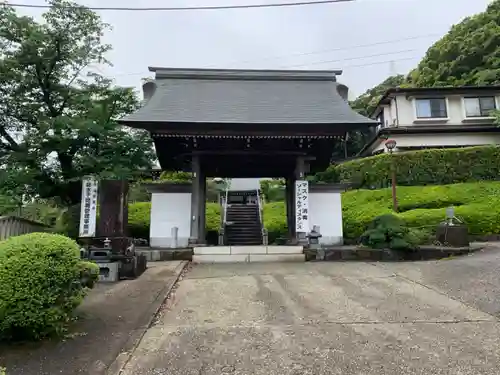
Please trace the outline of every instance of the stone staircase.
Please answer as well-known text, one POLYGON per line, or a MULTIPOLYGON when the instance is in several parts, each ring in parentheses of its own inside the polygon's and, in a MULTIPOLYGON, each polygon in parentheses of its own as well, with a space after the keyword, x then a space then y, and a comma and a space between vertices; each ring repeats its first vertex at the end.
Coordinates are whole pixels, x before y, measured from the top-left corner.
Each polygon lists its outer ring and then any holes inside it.
POLYGON ((274 262, 305 262, 305 256, 302 246, 267 246, 262 245, 258 246, 226 246, 204 247, 195 247, 193 250, 193 263, 251 263, 274 262))
POLYGON ((226 244, 230 246, 238 246, 259 245, 263 244, 262 231, 262 224, 260 220, 259 209, 259 205, 235 204, 231 204, 227 206, 225 234, 226 236, 226 244))

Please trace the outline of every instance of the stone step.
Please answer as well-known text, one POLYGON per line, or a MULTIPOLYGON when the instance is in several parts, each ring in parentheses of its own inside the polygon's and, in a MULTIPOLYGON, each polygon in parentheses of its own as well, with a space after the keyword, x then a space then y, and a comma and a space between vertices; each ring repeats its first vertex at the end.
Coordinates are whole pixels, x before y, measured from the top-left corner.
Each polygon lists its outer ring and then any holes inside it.
POLYGON ((194 247, 193 252, 196 255, 232 255, 247 254, 263 255, 267 254, 280 255, 284 255, 303 254, 303 246, 280 246, 264 245, 244 246, 233 245, 229 246, 216 246, 194 247))
POLYGON ((220 255, 212 254, 208 254, 206 255, 193 255, 193 263, 252 263, 275 262, 305 262, 305 254, 228 254, 218 254, 220 255))
POLYGON ((226 233, 243 234, 243 235, 248 234, 261 234, 261 229, 259 228, 250 228, 238 229, 234 229, 226 228, 226 233))

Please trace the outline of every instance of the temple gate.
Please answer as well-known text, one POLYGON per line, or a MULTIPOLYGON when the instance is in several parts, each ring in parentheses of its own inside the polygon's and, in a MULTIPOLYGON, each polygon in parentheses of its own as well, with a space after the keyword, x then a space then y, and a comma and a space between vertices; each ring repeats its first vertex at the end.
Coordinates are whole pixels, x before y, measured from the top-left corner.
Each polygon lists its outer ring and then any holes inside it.
MULTIPOLYGON (((358 114, 349 107, 347 100, 347 87, 337 82, 337 77, 342 71, 316 71, 226 70, 150 68, 155 74, 155 79, 144 84, 144 106, 134 113, 120 120, 120 124, 149 131, 153 139, 161 169, 172 171, 188 171, 193 173, 193 183, 188 185, 150 184, 152 199, 151 246, 171 248, 174 240, 173 228, 177 229, 174 246, 205 245, 206 178, 253 178, 278 177, 286 180, 286 206, 289 244, 301 243, 313 225, 319 225, 323 233, 322 242, 342 243, 340 194, 342 186, 325 185, 308 187, 309 196, 307 230, 296 232, 296 181, 305 181, 306 174, 324 171, 330 164, 335 140, 352 130, 375 126, 376 122, 358 114), (340 216, 340 232, 334 228, 328 233, 333 218, 340 216)), ((231 192, 225 191, 226 201, 221 228, 221 244, 227 245, 227 233, 237 227, 236 222, 230 230, 228 215, 238 218, 251 215, 259 215, 259 211, 250 212, 235 204, 227 205, 231 192)), ((265 242, 265 232, 259 243, 265 242)), ((262 228, 262 216, 256 216, 260 221, 262 228)))

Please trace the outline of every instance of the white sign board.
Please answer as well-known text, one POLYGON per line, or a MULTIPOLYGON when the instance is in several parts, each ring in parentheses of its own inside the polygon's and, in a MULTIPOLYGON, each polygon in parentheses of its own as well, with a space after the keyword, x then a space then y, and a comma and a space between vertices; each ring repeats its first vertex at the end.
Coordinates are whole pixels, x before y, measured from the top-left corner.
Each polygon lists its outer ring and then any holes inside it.
POLYGON ((92 178, 87 178, 82 181, 82 188, 81 211, 80 222, 79 237, 95 237, 96 231, 97 203, 98 185, 98 181, 92 178))
POLYGON ((299 180, 295 182, 295 193, 296 221, 296 231, 299 232, 305 233, 309 232, 309 186, 308 181, 299 180))

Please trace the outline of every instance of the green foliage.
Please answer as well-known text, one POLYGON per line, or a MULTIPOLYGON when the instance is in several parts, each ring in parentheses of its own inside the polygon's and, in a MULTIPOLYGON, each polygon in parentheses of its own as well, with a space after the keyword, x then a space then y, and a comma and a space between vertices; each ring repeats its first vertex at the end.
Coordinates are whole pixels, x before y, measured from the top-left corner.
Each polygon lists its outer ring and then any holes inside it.
POLYGON ((206 231, 209 232, 218 232, 220 228, 221 222, 221 208, 219 204, 213 203, 207 203, 206 212, 206 231))
POLYGON ((165 182, 167 181, 173 183, 191 183, 193 178, 193 176, 191 172, 185 172, 165 171, 160 174, 159 182, 165 182))
MULTIPOLYGON (((285 207, 284 202, 273 202, 265 205, 263 215, 265 228, 268 230, 270 243, 274 243, 279 237, 285 237, 287 233, 285 207)), ((134 203, 129 205, 129 231, 130 235, 136 238, 149 238, 150 216, 151 202, 134 203)), ((214 239, 215 234, 219 232, 220 226, 221 214, 220 205, 215 203, 207 203, 206 214, 206 227, 207 235, 214 239)))
POLYGON ((287 237, 288 230, 287 232, 286 213, 286 207, 284 202, 272 202, 264 205, 263 216, 264 226, 268 232, 269 243, 275 243, 280 238, 287 237))
POLYGON ((500 148, 495 146, 481 146, 452 149, 434 149, 396 153, 392 155, 386 153, 331 166, 324 172, 315 177, 320 182, 353 182, 357 187, 366 188, 377 188, 386 187, 391 184, 391 158, 395 158, 396 176, 398 185, 408 186, 425 185, 441 185, 472 181, 497 180, 500 175, 500 148))
POLYGON ((151 211, 151 202, 138 202, 137 203, 129 204, 128 209, 128 233, 130 237, 144 239, 149 239, 149 227, 151 211))
MULTIPOLYGON (((461 218, 468 226, 471 235, 486 235, 500 233, 500 207, 500 182, 478 182, 470 183, 436 186, 398 187, 397 195, 400 206, 405 208, 404 212, 395 215, 403 220, 408 227, 425 230, 422 232, 413 234, 420 237, 427 236, 440 223, 444 221, 446 216, 446 209, 451 201, 456 203, 455 212, 457 217, 461 218), (414 207, 428 207, 430 206, 435 208, 420 208, 410 209, 414 207)), ((375 217, 387 214, 392 214, 392 199, 391 188, 376 190, 355 190, 344 193, 342 197, 344 233, 344 237, 351 240, 359 238, 375 217)))
POLYGON ((414 250, 417 244, 414 242, 416 238, 410 234, 410 230, 406 226, 403 220, 400 218, 390 214, 386 214, 377 217, 369 224, 367 229, 360 238, 360 242, 364 245, 376 249, 410 250, 414 250))
MULTIPOLYGON (((0 340, 11 340, 39 339, 48 335, 62 333, 67 325, 72 320, 74 310, 81 302, 85 294, 85 287, 82 283, 81 277, 85 274, 95 274, 95 266, 81 262, 78 244, 65 236, 42 233, 33 233, 25 235, 14 237, 0 243, 0 340)), ((86 283, 92 285, 91 281, 86 283)))
POLYGON ((285 181, 282 179, 261 179, 260 182, 260 188, 265 201, 270 202, 284 201, 285 197, 285 181))
POLYGON ((398 75, 389 77, 381 83, 374 87, 368 90, 357 98, 354 101, 350 102, 350 106, 359 113, 367 117, 371 115, 376 108, 379 101, 388 89, 397 87, 405 83, 405 75, 398 75))
POLYGON ((90 289, 94 287, 97 282, 99 278, 100 269, 97 264, 89 261, 84 261, 82 260, 79 265, 80 269, 80 281, 83 287, 90 289))
POLYGON ((80 204, 76 204, 67 208, 63 210, 56 221, 55 232, 67 236, 67 237, 76 239, 79 235, 79 227, 81 208, 80 204))
POLYGON ((144 182, 139 180, 139 182, 135 182, 131 184, 130 183, 128 198, 128 202, 130 203, 141 202, 147 202, 151 200, 151 194, 144 185, 145 180, 144 182))
MULTIPOLYGON (((398 187, 397 193, 400 211, 396 216, 402 220, 410 229, 407 233, 407 240, 414 244, 427 243, 435 227, 445 220, 445 209, 451 205, 455 206, 456 214, 467 224, 472 235, 500 234, 500 207, 500 186, 500 182, 477 182, 437 186, 428 186, 398 187)), ((363 234, 370 223, 378 216, 392 213, 392 203, 391 188, 376 190, 354 190, 344 193, 342 198, 344 237, 347 241, 357 240, 363 234)), ((275 243, 280 238, 287 237, 286 209, 284 202, 272 202, 265 204, 263 213, 264 225, 268 232, 270 243, 275 243)), ((150 202, 129 204, 129 232, 138 233, 134 237, 149 238, 150 202)), ((218 232, 220 219, 220 207, 216 204, 207 204, 207 232, 218 232)))
POLYGON ((495 0, 488 7, 486 11, 465 19, 454 27, 440 40, 430 47, 425 56, 416 69, 410 73, 408 83, 417 87, 495 85, 500 83, 500 0, 495 0))
MULTIPOLYGON (((149 239, 151 203, 149 202, 139 202, 137 203, 129 204, 129 208, 128 225, 129 235, 135 238, 149 239)), ((218 232, 220 227, 220 205, 215 203, 207 203, 206 214, 206 230, 208 235, 211 232, 218 232)))
POLYGON ((104 55, 111 49, 109 45, 103 44, 101 38, 107 27, 96 13, 78 4, 64 0, 50 0, 51 7, 43 16, 43 21, 20 15, 14 8, 7 5, 0 7, 0 166, 0 188, 10 196, 35 196, 43 198, 54 198, 67 205, 77 204, 81 196, 80 180, 85 175, 95 175, 106 178, 115 177, 131 178, 142 169, 151 167, 154 156, 151 140, 146 132, 123 128, 116 123, 117 119, 135 110, 139 104, 138 98, 132 89, 115 87, 110 80, 92 72, 92 66, 108 63, 104 55))

